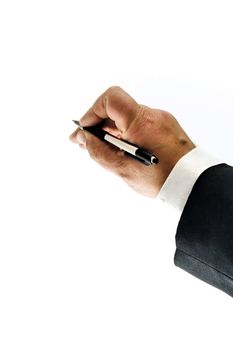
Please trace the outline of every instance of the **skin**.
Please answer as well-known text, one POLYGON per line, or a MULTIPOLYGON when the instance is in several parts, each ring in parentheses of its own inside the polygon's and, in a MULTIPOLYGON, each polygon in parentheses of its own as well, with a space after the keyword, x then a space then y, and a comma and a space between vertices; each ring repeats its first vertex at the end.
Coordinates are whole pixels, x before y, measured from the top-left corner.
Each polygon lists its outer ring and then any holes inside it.
POLYGON ((86 149, 91 157, 103 167, 119 176, 132 188, 140 194, 155 198, 173 168, 180 158, 196 147, 187 135, 176 120, 169 112, 157 109, 153 109, 147 106, 138 103, 128 94, 121 88, 117 86, 113 86, 108 89, 100 96, 96 100, 93 105, 80 120, 81 126, 91 126, 99 123, 104 120, 104 129, 114 135, 125 140, 138 145, 159 158, 159 164, 155 165, 147 166, 125 155, 124 152, 109 144, 105 143, 86 131, 75 130, 70 136, 71 141, 79 144, 82 149, 86 149))

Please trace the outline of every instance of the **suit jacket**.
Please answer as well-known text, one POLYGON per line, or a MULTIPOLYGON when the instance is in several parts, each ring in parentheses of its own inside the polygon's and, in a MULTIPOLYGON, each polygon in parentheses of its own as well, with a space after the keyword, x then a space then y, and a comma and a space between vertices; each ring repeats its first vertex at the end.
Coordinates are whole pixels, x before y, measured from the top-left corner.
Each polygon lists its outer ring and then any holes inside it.
POLYGON ((218 288, 233 297, 233 167, 224 164, 220 164, 209 168, 202 173, 196 182, 190 194, 183 211, 177 228, 176 237, 176 250, 174 260, 175 264, 198 278, 218 288))

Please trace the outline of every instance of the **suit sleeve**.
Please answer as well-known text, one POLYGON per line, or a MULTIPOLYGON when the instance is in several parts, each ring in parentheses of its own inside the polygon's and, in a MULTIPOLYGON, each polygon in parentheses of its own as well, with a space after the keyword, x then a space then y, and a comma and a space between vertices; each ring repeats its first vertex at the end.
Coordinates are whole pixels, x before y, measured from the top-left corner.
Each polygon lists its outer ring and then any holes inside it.
POLYGON ((199 177, 195 183, 185 205, 177 228, 176 237, 176 250, 174 258, 175 265, 181 268, 196 277, 225 292, 233 297, 233 167, 226 164, 221 164, 211 167, 204 171, 199 177))

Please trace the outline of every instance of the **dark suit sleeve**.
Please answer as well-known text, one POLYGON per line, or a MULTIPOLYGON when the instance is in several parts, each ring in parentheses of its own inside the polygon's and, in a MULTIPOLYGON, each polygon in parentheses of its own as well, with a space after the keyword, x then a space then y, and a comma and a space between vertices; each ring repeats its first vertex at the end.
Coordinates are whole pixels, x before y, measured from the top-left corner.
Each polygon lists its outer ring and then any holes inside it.
POLYGON ((193 188, 185 206, 178 225, 176 235, 176 249, 174 261, 176 265, 200 279, 218 288, 233 297, 233 167, 223 164, 209 168, 200 175, 193 188))

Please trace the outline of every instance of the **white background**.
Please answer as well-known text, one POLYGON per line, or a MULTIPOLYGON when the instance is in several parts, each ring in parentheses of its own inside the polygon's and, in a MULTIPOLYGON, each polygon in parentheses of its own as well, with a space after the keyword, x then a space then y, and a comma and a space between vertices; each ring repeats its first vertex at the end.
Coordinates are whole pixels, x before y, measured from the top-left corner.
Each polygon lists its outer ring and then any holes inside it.
POLYGON ((231 1, 122 1, 68 1, 51 0, 29 1, 1 0, 0 7, 0 221, 0 350, 15 349, 123 350, 180 349, 232 349, 232 298, 186 273, 173 265, 176 223, 171 209, 160 207, 155 200, 142 197, 131 191, 122 181, 93 162, 84 151, 69 141, 68 136, 74 129, 71 119, 81 117, 100 94, 112 85, 120 85, 140 103, 170 111, 179 121, 194 141, 224 161, 232 164, 233 62, 232 36, 233 28, 231 1))

